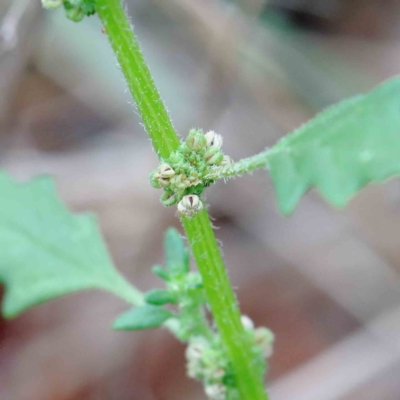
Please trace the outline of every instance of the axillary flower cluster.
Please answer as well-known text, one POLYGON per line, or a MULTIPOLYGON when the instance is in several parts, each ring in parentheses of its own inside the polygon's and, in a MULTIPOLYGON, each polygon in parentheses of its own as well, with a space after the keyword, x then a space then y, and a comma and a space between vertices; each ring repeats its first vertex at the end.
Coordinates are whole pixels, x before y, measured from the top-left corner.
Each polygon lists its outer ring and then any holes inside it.
MULTIPOLYGON (((193 336, 190 338, 186 353, 188 375, 203 382, 205 392, 210 400, 239 400, 240 398, 236 388, 235 375, 227 354, 221 341, 221 338, 217 333, 210 338, 202 336, 193 336)), ((255 328, 253 322, 249 317, 242 315, 241 320, 251 346, 254 363, 253 367, 258 369, 262 375, 265 375, 267 369, 265 361, 269 359, 273 352, 274 336, 270 330, 264 327, 255 328)))
POLYGON ((155 188, 163 188, 164 191, 161 197, 161 202, 167 206, 178 204, 178 213, 182 216, 190 218, 203 209, 203 203, 200 197, 206 187, 210 186, 215 181, 207 177, 215 175, 216 170, 223 168, 233 163, 232 159, 221 151, 223 141, 222 136, 212 131, 208 131, 205 135, 201 129, 192 129, 189 133, 188 137, 170 157, 162 162, 157 169, 150 174, 150 183, 155 188))

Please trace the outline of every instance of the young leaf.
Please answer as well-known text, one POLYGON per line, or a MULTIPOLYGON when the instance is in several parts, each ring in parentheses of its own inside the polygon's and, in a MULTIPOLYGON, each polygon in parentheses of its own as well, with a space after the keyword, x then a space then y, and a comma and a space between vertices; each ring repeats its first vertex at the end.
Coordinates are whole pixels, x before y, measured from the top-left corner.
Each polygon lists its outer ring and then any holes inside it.
POLYGON ((158 327, 160 325, 172 316, 174 315, 167 310, 160 307, 149 305, 145 305, 130 310, 126 312, 121 315, 115 320, 113 325, 113 329, 118 330, 140 330, 158 327))
POLYGON ((42 177, 23 184, 17 183, 4 172, 0 172, 0 281, 4 283, 6 290, 2 308, 5 317, 14 317, 32 306, 75 291, 86 289, 103 289, 113 293, 135 304, 141 303, 141 295, 125 281, 113 266, 99 232, 95 219, 90 215, 75 216, 66 209, 57 196, 51 179, 42 177))
POLYGON ((167 281, 171 278, 170 277, 167 270, 165 270, 162 266, 158 265, 154 265, 152 268, 152 272, 159 277, 165 281, 167 281))
POLYGON ((359 189, 371 182, 379 182, 396 175, 400 174, 400 78, 397 77, 386 82, 367 94, 348 99, 324 111, 290 135, 284 138, 268 151, 268 163, 280 208, 283 213, 288 214, 293 211, 302 195, 311 187, 317 188, 326 200, 338 207, 344 206, 359 189))
POLYGON ((173 274, 185 274, 189 272, 189 254, 187 249, 178 231, 173 228, 169 228, 165 235, 164 244, 165 258, 166 266, 169 272, 173 274))
POLYGON ((148 304, 157 305, 162 305, 170 303, 176 303, 177 301, 176 297, 170 292, 166 290, 155 289, 150 291, 145 294, 145 300, 148 304))

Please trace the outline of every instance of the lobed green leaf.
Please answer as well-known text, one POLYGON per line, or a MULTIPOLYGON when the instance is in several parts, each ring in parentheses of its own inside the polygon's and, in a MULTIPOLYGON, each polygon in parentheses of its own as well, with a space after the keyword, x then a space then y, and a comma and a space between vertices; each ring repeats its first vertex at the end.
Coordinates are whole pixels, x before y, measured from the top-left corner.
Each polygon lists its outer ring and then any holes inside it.
POLYGON ((57 196, 52 180, 46 177, 38 178, 23 184, 17 183, 4 172, 0 172, 0 280, 6 287, 2 308, 5 317, 14 317, 31 307, 54 298, 80 290, 89 289, 103 289, 115 294, 135 304, 140 303, 142 295, 129 285, 113 266, 98 229, 95 219, 89 215, 75 216, 67 210, 57 196))
POLYGON ((396 77, 377 87, 370 94, 356 96, 329 108, 291 134, 281 140, 267 152, 269 170, 274 184, 279 206, 284 214, 292 213, 303 194, 311 187, 317 188, 324 198, 334 206, 343 207, 358 190, 371 182, 381 182, 400 173, 400 78, 396 77))

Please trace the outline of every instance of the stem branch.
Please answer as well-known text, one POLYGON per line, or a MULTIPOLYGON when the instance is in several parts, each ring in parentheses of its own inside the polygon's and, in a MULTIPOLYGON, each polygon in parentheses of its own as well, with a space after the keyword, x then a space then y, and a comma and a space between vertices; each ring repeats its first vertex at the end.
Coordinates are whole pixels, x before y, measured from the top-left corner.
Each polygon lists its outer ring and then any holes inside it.
POLYGON ((237 162, 232 165, 222 168, 217 168, 212 172, 206 176, 207 179, 211 179, 215 180, 223 178, 229 178, 238 176, 254 171, 254 170, 268 168, 268 159, 269 151, 268 149, 256 155, 241 160, 237 162))

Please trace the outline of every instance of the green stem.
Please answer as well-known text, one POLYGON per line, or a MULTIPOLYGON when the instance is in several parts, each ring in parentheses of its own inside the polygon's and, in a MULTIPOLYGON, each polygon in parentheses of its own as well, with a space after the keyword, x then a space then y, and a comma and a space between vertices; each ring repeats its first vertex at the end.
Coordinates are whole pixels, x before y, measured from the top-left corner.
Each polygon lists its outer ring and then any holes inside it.
POLYGON ((267 399, 262 379, 255 368, 250 367, 254 364, 254 358, 249 350, 251 346, 240 319, 240 311, 227 275, 223 260, 207 212, 204 210, 190 219, 181 219, 190 242, 194 258, 201 274, 206 293, 216 325, 226 346, 231 361, 234 366, 237 379, 238 390, 243 400, 267 399))
MULTIPOLYGON (((242 400, 266 400, 267 396, 265 392, 262 378, 254 367, 254 361, 251 351, 251 347, 240 320, 240 312, 226 273, 222 259, 207 212, 203 211, 190 220, 186 219, 183 222, 193 253, 204 283, 207 297, 216 323, 231 360, 234 369, 239 392, 242 400)), ((95 0, 98 14, 103 24, 127 82, 136 103, 154 147, 159 157, 166 158, 179 146, 179 140, 153 81, 136 39, 119 0, 95 0)))
POLYGON ((159 158, 168 158, 169 154, 177 148, 180 143, 171 121, 161 99, 143 56, 141 50, 119 0, 96 0, 96 6, 97 12, 103 24, 128 85, 144 123, 146 130, 152 141, 155 150, 159 158))

